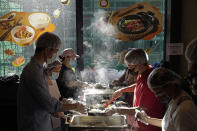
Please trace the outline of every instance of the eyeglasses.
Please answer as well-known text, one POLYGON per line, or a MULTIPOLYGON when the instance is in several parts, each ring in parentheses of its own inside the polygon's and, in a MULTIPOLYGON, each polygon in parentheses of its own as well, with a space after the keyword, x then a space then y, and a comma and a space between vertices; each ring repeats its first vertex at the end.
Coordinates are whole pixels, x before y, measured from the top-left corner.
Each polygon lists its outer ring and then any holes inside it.
POLYGON ((59 48, 55 48, 49 47, 48 48, 56 52, 60 49, 59 48))
POLYGON ((136 68, 137 66, 138 65, 128 64, 126 65, 129 67, 136 68))

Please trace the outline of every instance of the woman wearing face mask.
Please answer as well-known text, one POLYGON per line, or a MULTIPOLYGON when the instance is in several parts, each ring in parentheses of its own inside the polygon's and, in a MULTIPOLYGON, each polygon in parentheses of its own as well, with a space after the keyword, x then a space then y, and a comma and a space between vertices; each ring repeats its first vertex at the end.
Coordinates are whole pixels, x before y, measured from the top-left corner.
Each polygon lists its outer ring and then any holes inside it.
MULTIPOLYGON (((49 64, 47 64, 46 73, 46 79, 47 77, 49 87, 49 91, 50 95, 58 100, 61 98, 61 97, 57 84, 55 80, 58 78, 60 70, 61 70, 61 64, 62 64, 59 60, 55 60, 55 61, 49 64)), ((61 129, 61 123, 60 118, 66 119, 66 115, 65 117, 64 112, 58 112, 54 114, 53 114, 51 118, 52 122, 53 128, 54 131, 60 131, 61 129)), ((69 109, 75 110, 79 112, 81 111, 74 108, 73 109, 73 104, 77 104, 75 105, 80 106, 81 102, 80 104, 79 102, 66 99, 63 99, 62 102, 67 103, 70 107, 69 109)))
POLYGON ((183 86, 186 86, 184 82, 183 78, 174 72, 168 69, 163 68, 160 68, 156 69, 149 75, 148 80, 148 86, 151 90, 157 97, 159 100, 164 101, 169 98, 171 99, 168 105, 168 108, 163 118, 163 119, 152 118, 147 115, 144 111, 140 111, 136 113, 136 115, 140 121, 144 123, 149 124, 160 127, 162 127, 162 131, 196 131, 197 127, 197 107, 194 103, 191 96, 183 90, 183 86))
POLYGON ((59 86, 60 93, 63 98, 70 98, 77 99, 79 95, 80 96, 82 92, 82 88, 89 87, 91 86, 88 83, 84 82, 81 81, 76 78, 76 74, 75 73, 72 69, 73 65, 76 65, 76 59, 80 57, 79 55, 75 54, 73 49, 71 48, 65 48, 62 53, 59 57, 61 59, 62 65, 59 76, 57 80, 58 88, 59 86))
MULTIPOLYGON (((48 79, 49 91, 50 95, 58 100, 59 100, 60 96, 61 97, 57 84, 55 80, 58 78, 61 67, 61 62, 57 60, 53 61, 55 62, 50 61, 50 64, 47 64, 46 75, 47 81, 48 79)), ((64 113, 62 112, 57 112, 56 114, 52 115, 51 119, 52 121, 53 130, 56 131, 60 131, 61 129, 61 123, 60 118, 65 118, 64 113)), ((47 63, 49 62, 48 60, 47 63)))

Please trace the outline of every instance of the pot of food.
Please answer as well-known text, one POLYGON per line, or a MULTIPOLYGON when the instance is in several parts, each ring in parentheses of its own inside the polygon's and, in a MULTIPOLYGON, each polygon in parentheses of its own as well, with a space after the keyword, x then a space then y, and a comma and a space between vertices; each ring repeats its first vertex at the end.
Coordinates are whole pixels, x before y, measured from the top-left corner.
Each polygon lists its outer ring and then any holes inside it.
POLYGON ((125 116, 121 115, 107 116, 90 116, 80 115, 76 115, 75 117, 74 115, 69 126, 69 130, 72 131, 124 131, 124 130, 127 126, 125 116))
POLYGON ((100 104, 102 104, 100 103, 104 100, 107 100, 111 98, 114 92, 114 90, 110 89, 88 89, 84 91, 84 96, 86 104, 88 107, 93 105, 100 104))
POLYGON ((107 116, 107 115, 104 108, 102 109, 92 109, 88 110, 88 116, 107 116))

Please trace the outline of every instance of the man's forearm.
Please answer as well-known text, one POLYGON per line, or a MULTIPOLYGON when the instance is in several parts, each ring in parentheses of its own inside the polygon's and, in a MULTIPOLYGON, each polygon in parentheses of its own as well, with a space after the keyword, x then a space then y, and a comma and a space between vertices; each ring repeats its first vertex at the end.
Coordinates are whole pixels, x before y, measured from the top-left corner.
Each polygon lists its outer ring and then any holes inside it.
POLYGON ((75 104, 63 104, 61 110, 60 108, 60 112, 64 112, 70 110, 76 109, 77 107, 77 105, 75 104))
POLYGON ((127 92, 133 92, 136 85, 137 84, 133 84, 129 86, 122 89, 122 93, 127 92))
POLYGON ((155 126, 160 127, 162 127, 162 119, 152 118, 147 118, 147 123, 148 123, 155 126))
POLYGON ((123 108, 119 107, 121 108, 117 108, 117 113, 124 115, 126 114, 130 115, 134 115, 135 113, 135 111, 136 107, 127 108, 123 108))

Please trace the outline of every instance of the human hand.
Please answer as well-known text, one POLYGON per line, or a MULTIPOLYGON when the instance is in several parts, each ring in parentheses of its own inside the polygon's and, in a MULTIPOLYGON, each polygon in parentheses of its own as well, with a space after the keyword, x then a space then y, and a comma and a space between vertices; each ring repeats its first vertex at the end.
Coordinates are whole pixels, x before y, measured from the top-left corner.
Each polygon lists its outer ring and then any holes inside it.
POLYGON ((117 109, 115 108, 109 108, 105 110, 105 114, 108 116, 112 116, 110 115, 117 113, 117 109))
POLYGON ((149 117, 150 118, 146 113, 145 111, 140 109, 141 110, 136 109, 135 111, 136 113, 135 114, 135 118, 137 118, 137 120, 145 124, 146 125, 150 124, 148 122, 149 117))
POLYGON ((64 112, 57 112, 53 114, 54 117, 59 118, 64 118, 65 117, 64 112))
POLYGON ((122 89, 119 89, 114 92, 112 97, 115 99, 119 98, 122 94, 122 89))
POLYGON ((92 88, 93 86, 92 85, 87 83, 88 82, 83 82, 82 85, 83 88, 92 88))
POLYGON ((85 104, 84 104, 80 102, 76 102, 75 104, 76 108, 74 110, 83 114, 86 114, 87 113, 85 104))
POLYGON ((73 99, 69 99, 63 98, 62 101, 64 104, 70 104, 75 103, 73 99))
POLYGON ((115 86, 119 84, 119 81, 117 80, 113 80, 115 81, 112 81, 111 85, 115 86))

